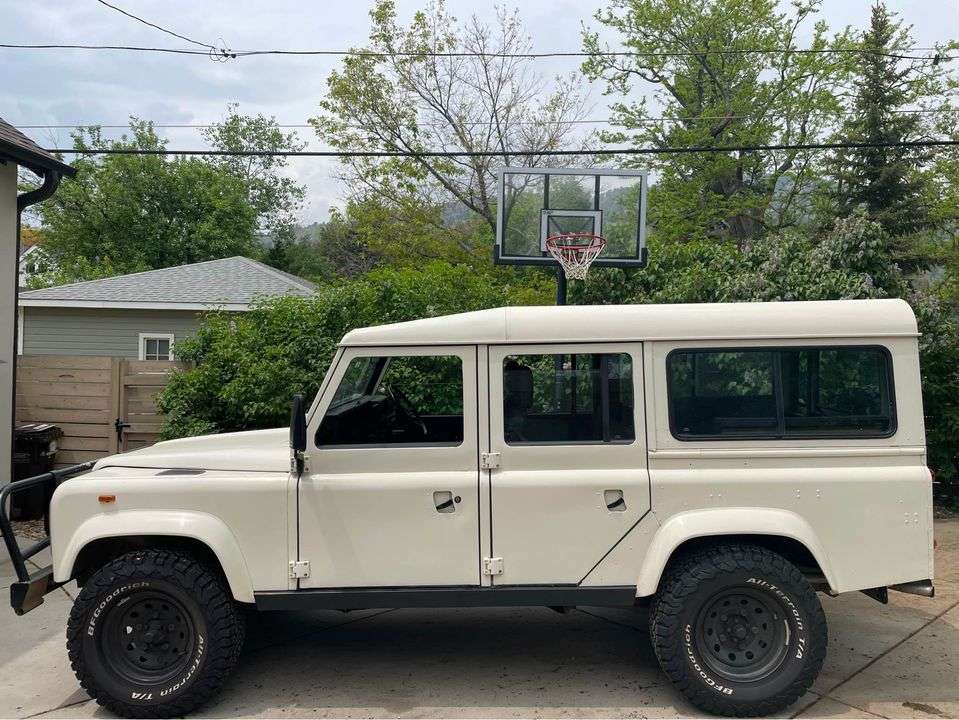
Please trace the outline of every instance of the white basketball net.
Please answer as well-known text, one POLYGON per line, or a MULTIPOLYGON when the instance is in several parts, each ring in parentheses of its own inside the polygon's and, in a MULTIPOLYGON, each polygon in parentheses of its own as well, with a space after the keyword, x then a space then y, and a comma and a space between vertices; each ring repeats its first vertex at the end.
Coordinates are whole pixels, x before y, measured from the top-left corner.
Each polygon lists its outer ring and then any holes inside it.
POLYGON ((562 266, 567 279, 585 280, 591 265, 606 246, 606 240, 600 236, 587 233, 568 233, 547 237, 545 244, 548 251, 552 256, 562 266))

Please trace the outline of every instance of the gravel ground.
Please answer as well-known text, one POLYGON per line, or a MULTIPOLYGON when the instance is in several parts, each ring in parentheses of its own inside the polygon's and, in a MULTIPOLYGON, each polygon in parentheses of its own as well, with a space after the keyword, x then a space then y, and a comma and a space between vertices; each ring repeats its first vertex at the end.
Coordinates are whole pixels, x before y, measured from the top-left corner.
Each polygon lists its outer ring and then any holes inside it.
POLYGON ((16 536, 34 541, 41 540, 47 536, 42 519, 32 521, 16 521, 12 523, 16 536))

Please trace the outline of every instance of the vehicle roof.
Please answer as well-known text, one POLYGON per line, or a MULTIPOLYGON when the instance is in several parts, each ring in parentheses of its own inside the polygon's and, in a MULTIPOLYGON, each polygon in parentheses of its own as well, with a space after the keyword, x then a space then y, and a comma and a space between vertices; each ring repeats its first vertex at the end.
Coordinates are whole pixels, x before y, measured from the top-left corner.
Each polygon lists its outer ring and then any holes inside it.
POLYGON ((862 338, 918 335, 916 319, 910 306, 903 299, 859 300, 701 304, 504 307, 351 330, 341 341, 341 346, 495 344, 553 342, 596 342, 674 340, 752 340, 785 338, 862 338))

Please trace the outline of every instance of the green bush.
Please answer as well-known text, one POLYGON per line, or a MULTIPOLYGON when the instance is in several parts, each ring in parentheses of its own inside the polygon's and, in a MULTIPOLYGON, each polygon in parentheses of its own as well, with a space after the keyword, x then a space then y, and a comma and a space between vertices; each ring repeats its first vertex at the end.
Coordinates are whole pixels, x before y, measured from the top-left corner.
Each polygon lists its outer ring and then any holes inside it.
POLYGON ((324 287, 311 298, 283 297, 256 302, 252 310, 243 314, 214 313, 207 316, 196 337, 177 343, 177 358, 195 364, 191 369, 175 374, 158 399, 158 406, 167 416, 161 435, 165 439, 191 435, 282 426, 287 423, 290 397, 298 391, 310 399, 316 392, 342 336, 354 328, 500 306, 546 304, 552 302, 554 290, 547 276, 528 273, 520 283, 508 272, 497 279, 463 266, 437 262, 420 269, 376 270, 358 279, 324 287))

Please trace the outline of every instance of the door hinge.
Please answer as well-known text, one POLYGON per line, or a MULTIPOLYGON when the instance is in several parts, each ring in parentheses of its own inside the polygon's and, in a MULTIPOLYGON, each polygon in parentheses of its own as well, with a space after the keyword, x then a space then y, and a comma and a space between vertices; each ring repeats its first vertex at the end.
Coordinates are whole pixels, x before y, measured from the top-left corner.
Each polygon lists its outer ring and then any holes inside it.
POLYGON ((310 577, 310 561, 293 561, 289 563, 289 579, 302 579, 310 577))
POLYGON ((504 568, 503 558, 496 557, 494 558, 483 558, 483 575, 490 576, 502 575, 504 568))
POLYGON ((480 465, 481 469, 495 469, 500 467, 501 454, 497 452, 484 452, 480 454, 480 465))

